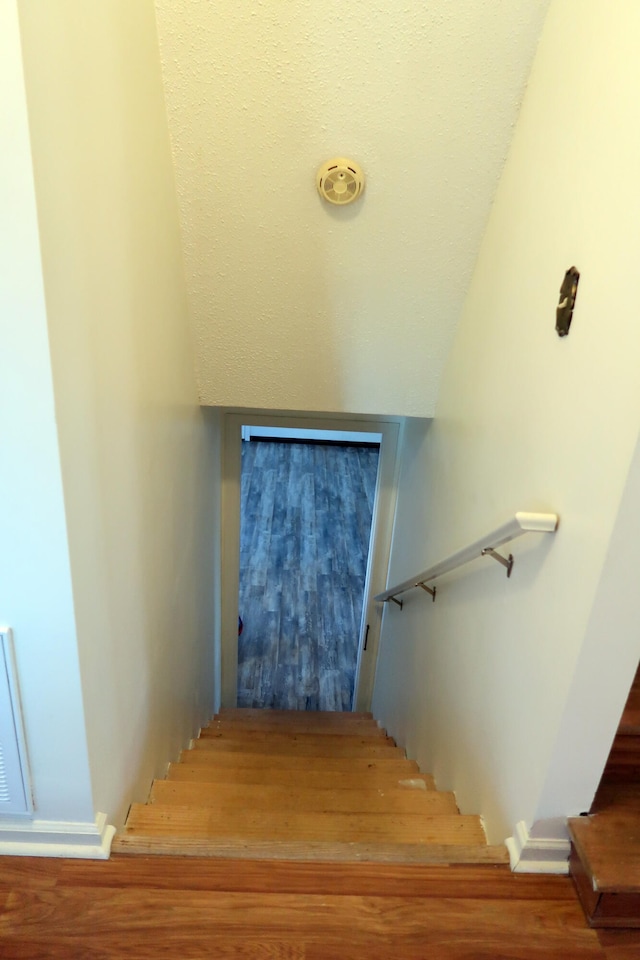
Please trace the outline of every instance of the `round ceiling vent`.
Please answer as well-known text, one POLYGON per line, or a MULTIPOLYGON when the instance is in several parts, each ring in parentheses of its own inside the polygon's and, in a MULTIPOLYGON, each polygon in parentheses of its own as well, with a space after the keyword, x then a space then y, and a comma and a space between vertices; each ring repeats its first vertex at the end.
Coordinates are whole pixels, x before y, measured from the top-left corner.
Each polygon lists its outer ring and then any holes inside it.
POLYGON ((317 185, 320 195, 330 203, 338 205, 345 205, 357 199, 364 189, 364 176, 362 170, 354 161, 343 158, 336 158, 325 163, 317 173, 317 185))

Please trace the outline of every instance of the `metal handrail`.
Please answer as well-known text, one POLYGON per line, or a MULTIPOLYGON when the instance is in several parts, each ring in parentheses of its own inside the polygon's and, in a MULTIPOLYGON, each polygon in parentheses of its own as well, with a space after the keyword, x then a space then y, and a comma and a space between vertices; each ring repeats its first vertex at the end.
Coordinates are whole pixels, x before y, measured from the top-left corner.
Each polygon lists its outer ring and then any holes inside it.
POLYGON ((393 602, 402 608, 402 601, 397 598, 410 589, 421 588, 430 594, 435 601, 436 587, 427 585, 443 575, 472 560, 482 556, 489 556, 496 560, 507 568, 507 577, 511 575, 514 559, 512 553, 506 558, 497 552, 496 548, 528 532, 551 533, 557 529, 559 518, 556 514, 517 512, 512 519, 467 547, 460 550, 413 577, 375 596, 375 600, 381 602, 393 602))

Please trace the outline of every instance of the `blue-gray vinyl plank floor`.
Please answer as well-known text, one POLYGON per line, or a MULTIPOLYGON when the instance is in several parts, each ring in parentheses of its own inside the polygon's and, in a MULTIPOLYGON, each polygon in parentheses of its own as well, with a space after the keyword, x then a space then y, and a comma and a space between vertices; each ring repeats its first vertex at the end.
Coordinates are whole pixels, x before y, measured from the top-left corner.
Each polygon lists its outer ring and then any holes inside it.
POLYGON ((350 710, 352 705, 361 615, 378 463, 378 448, 304 443, 251 441, 242 443, 240 592, 239 607, 244 624, 238 651, 238 706, 306 710, 350 710))

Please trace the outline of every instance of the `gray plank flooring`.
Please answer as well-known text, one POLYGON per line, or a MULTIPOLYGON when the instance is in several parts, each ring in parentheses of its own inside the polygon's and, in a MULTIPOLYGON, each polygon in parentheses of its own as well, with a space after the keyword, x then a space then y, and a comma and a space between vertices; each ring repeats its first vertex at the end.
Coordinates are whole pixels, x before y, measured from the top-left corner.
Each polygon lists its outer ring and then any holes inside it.
POLYGON ((244 623, 238 651, 238 706, 306 710, 350 710, 352 705, 358 642, 378 461, 378 448, 301 443, 255 442, 242 443, 240 596, 239 607, 244 623))

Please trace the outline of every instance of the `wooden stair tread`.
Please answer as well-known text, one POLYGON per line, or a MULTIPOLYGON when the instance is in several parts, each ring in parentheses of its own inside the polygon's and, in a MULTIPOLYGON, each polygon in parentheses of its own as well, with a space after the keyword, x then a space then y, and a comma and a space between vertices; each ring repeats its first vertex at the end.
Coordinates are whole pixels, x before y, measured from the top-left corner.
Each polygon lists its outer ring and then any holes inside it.
POLYGON ((313 770, 338 773, 359 772, 363 774, 376 771, 391 773, 399 778, 409 777, 419 772, 417 763, 406 759, 381 757, 323 757, 268 754, 264 753, 230 752, 218 751, 198 748, 182 752, 180 761, 190 765, 207 765, 228 768, 241 768, 245 767, 286 770, 303 775, 313 770))
POLYGON ((612 755, 620 754, 621 756, 626 755, 630 757, 632 762, 637 762, 640 755, 640 741, 634 732, 618 732, 614 741, 611 751, 612 755))
POLYGON ((603 812, 612 808, 620 811, 628 809, 634 812, 640 811, 640 780, 617 780, 604 779, 599 787, 590 812, 591 814, 603 812))
POLYGON ((635 676, 634 681, 631 687, 618 731, 618 735, 627 736, 640 736, 640 667, 635 676))
POLYGON ((606 775, 609 779, 616 778, 623 780, 640 780, 640 737, 632 736, 626 736, 622 737, 618 735, 615 741, 607 762, 606 775), (630 741, 629 746, 625 746, 625 741, 630 741))
POLYGON ((627 736, 640 737, 640 708, 636 709, 626 710, 619 727, 617 736, 627 736))
MULTIPOLYGON (((348 769, 343 767, 337 770, 317 769, 307 765, 299 775, 298 782, 307 787, 321 789, 357 789, 363 786, 365 777, 368 788, 383 788, 400 787, 410 789, 408 782, 422 780, 428 790, 435 790, 435 784, 432 777, 419 773, 413 763, 409 769, 398 770, 396 766, 380 768, 377 763, 373 768, 361 769, 348 769)), ((216 764, 212 762, 191 764, 187 759, 183 762, 170 765, 167 777, 169 781, 199 781, 232 782, 240 784, 277 784, 290 785, 293 776, 291 766, 271 769, 267 763, 259 768, 216 764)))
POLYGON ((634 680, 631 686, 627 702, 627 706, 634 708, 640 709, 640 664, 635 675, 634 680))
POLYGON ((626 893, 640 894, 640 811, 626 810, 619 811, 615 809, 587 816, 569 820, 569 829, 577 852, 587 872, 592 878, 593 890, 601 892, 626 893))
POLYGON ((326 744, 324 737, 280 736, 270 741, 265 740, 257 742, 252 738, 210 737, 201 738, 194 742, 194 750, 221 753, 254 753, 260 750, 270 756, 348 757, 356 757, 405 758, 405 753, 392 742, 345 737, 333 738, 331 743, 326 744))
POLYGON ((280 785, 262 785, 164 780, 154 781, 150 796, 151 803, 204 806, 215 806, 221 810, 247 809, 251 807, 278 809, 303 809, 307 811, 357 813, 364 811, 371 813, 458 813, 454 793, 394 787, 383 789, 346 788, 338 789, 315 789, 296 784, 280 785))
POLYGON ((347 716, 355 716, 356 720, 338 721, 334 719, 323 719, 324 715, 309 713, 308 718, 291 722, 280 716, 258 720, 251 717, 243 718, 216 715, 201 731, 201 736, 207 736, 217 732, 236 732, 244 735, 259 734, 266 735, 279 732, 333 737, 348 736, 386 738, 386 731, 370 719, 361 719, 359 714, 347 716))
POLYGON ((361 843, 460 844, 485 843, 484 832, 479 817, 456 814, 402 814, 321 812, 315 811, 238 809, 235 813, 204 807, 153 804, 132 804, 124 833, 183 837, 208 840, 217 838, 317 842, 361 843))
POLYGON ((312 744, 331 750, 347 745, 360 745, 371 748, 378 746, 396 746, 395 741, 379 728, 374 736, 352 729, 338 733, 332 731, 300 730, 287 730, 281 726, 273 730, 247 728, 243 724, 221 725, 202 728, 199 739, 204 742, 224 742, 228 741, 271 745, 280 743, 301 742, 312 744))
POLYGON ((288 728, 308 728, 315 725, 322 725, 325 729, 334 728, 343 729, 352 725, 378 726, 370 713, 319 711, 310 711, 276 710, 254 708, 221 708, 220 712, 212 719, 217 720, 233 720, 237 722, 255 724, 266 727, 276 724, 284 725, 288 728))
POLYGON ((112 852, 121 854, 160 855, 167 854, 185 856, 264 860, 277 860, 331 862, 358 862, 410 864, 508 864, 509 858, 505 847, 482 844, 428 844, 342 843, 279 841, 253 841, 225 839, 211 841, 170 836, 160 837, 146 835, 120 834, 115 837, 112 844, 112 852))

